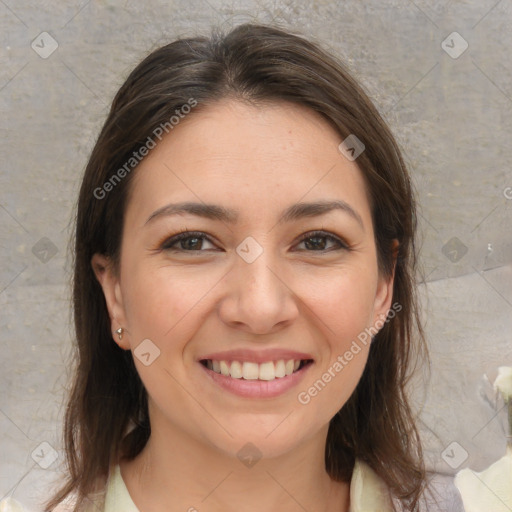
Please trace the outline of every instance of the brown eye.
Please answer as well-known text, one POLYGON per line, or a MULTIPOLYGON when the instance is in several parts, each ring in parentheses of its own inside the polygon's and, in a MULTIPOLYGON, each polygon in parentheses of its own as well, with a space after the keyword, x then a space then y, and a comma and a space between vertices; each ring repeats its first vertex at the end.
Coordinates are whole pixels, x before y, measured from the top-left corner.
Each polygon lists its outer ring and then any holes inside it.
POLYGON ((169 238, 161 245, 161 249, 172 251, 183 251, 185 252, 200 251, 204 250, 203 243, 208 243, 213 244, 205 234, 198 232, 183 232, 169 238))
POLYGON ((320 231, 313 231, 305 234, 300 240, 299 244, 304 243, 307 251, 310 252, 324 252, 341 249, 348 250, 349 246, 336 236, 320 231), (333 243, 335 247, 330 249, 326 248, 329 243, 333 243))

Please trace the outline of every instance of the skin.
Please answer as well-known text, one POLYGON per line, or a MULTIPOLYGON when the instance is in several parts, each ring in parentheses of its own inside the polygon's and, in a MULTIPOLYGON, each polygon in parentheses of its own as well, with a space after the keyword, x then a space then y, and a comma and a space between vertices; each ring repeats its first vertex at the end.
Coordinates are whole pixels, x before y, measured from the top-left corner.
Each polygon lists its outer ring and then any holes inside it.
POLYGON ((306 406, 298 402, 297 394, 311 386, 349 347, 358 334, 385 317, 391 305, 393 278, 379 276, 370 207, 361 170, 337 149, 342 139, 319 115, 302 106, 281 102, 257 108, 232 100, 223 100, 187 116, 155 147, 137 168, 125 216, 119 274, 114 271, 107 258, 97 253, 91 262, 105 295, 114 331, 121 326, 126 330, 121 341, 114 333, 113 340, 126 350, 133 350, 146 338, 160 349, 160 356, 147 367, 135 356, 135 364, 148 392, 152 433, 146 448, 132 461, 120 461, 122 476, 137 507, 145 512, 198 510, 205 511, 347 511, 349 506, 349 483, 332 481, 325 469, 324 454, 329 422, 355 389, 368 357, 369 343, 306 406), (236 348, 287 348, 312 354, 315 362, 306 378, 295 388, 274 399, 249 399, 235 396, 211 383, 196 360, 205 353, 236 348), (237 224, 190 215, 159 216, 146 223, 152 212, 170 203, 185 201, 213 203, 239 211, 237 224), (341 209, 281 224, 276 223, 282 210, 297 202, 343 199, 361 216, 363 226, 341 209), (263 253, 250 265, 236 253, 237 246, 250 235, 263 247, 263 253), (164 241, 183 229, 204 232, 211 240, 178 242, 173 249, 161 250, 164 241), (300 237, 313 229, 340 237, 350 246, 348 251, 329 239, 318 240, 326 250, 318 250, 311 239, 301 243, 300 237), (248 442, 252 442, 263 456, 251 469, 240 462, 236 453, 248 442))

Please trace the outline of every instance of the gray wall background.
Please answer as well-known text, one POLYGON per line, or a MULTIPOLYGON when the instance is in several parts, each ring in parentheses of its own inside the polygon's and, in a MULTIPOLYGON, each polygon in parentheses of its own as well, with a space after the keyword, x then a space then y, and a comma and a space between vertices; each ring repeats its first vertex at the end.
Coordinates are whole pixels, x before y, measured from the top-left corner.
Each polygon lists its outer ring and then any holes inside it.
POLYGON ((420 415, 428 467, 435 472, 441 494, 449 492, 452 476, 465 466, 480 471, 504 454, 506 415, 491 386, 500 365, 512 365, 512 169, 512 57, 512 4, 510 0, 431 0, 348 1, 316 0, 311 2, 231 0, 151 0, 143 4, 134 0, 42 1, 0 0, 0 347, 0 498, 11 495, 35 511, 64 458, 60 448, 62 402, 68 375, 65 364, 71 341, 69 295, 70 259, 67 247, 72 228, 72 214, 81 174, 114 94, 130 70, 152 49, 177 37, 208 32, 212 24, 227 28, 245 21, 275 22, 316 39, 343 58, 388 121, 402 146, 418 191, 420 205, 421 255, 425 279, 420 286, 432 362, 430 381, 417 379, 414 395, 420 415))

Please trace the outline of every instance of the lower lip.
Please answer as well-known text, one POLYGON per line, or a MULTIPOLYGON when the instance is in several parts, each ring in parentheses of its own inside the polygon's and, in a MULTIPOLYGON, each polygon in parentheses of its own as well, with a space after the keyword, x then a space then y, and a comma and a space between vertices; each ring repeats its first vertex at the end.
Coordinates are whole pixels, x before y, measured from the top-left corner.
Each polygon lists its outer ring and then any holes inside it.
POLYGON ((201 363, 198 363, 211 379, 222 388, 236 395, 247 398, 273 398, 283 394, 298 384, 312 365, 311 362, 299 370, 287 376, 269 381, 237 379, 225 376, 217 373, 209 369, 201 363))

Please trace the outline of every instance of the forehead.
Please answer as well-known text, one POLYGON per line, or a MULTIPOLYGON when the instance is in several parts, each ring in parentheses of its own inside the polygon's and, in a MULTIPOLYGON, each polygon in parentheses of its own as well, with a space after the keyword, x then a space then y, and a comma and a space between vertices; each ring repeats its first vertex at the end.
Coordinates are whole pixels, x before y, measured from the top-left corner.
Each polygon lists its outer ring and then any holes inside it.
POLYGON ((246 214, 270 214, 295 202, 331 199, 341 199, 357 208, 365 223, 370 222, 370 213, 365 183, 361 172, 355 163, 344 158, 338 149, 342 138, 321 115, 305 107, 286 102, 278 102, 255 106, 231 100, 225 100, 197 109, 193 114, 184 117, 151 151, 136 169, 131 186, 132 192, 127 212, 132 217, 149 216, 155 210, 170 202, 193 200, 208 203, 222 203, 241 212, 241 220, 246 214))

